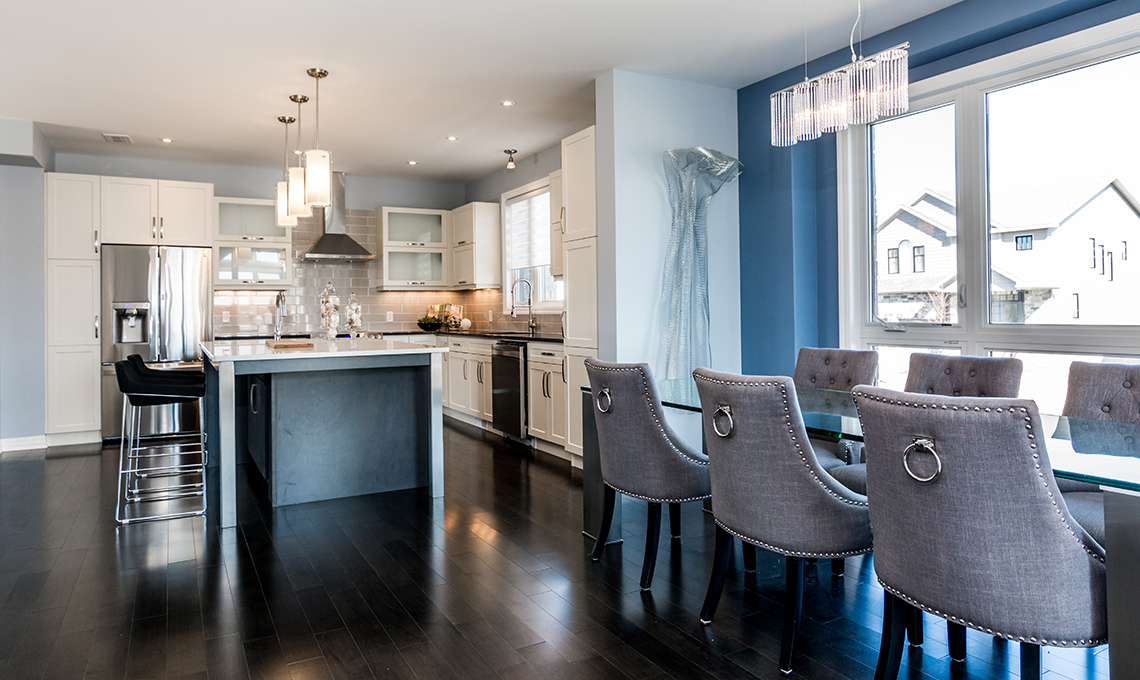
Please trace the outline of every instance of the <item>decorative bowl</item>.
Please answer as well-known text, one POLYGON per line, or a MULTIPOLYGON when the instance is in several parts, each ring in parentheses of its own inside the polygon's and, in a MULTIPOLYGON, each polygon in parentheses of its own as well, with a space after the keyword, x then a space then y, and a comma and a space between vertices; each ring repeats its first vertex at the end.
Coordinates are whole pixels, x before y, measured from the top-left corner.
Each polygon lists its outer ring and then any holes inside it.
POLYGON ((443 326, 442 322, 427 323, 423 322, 417 322, 418 327, 426 332, 432 333, 437 331, 443 326))

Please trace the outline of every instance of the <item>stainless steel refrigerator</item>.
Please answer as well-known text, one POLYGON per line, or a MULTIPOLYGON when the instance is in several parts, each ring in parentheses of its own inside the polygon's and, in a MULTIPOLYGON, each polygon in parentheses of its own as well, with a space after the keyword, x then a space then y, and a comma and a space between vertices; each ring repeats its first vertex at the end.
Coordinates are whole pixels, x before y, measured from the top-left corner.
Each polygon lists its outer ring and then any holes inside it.
MULTIPOLYGON (((201 353, 198 342, 212 339, 212 285, 210 248, 127 245, 105 245, 102 249, 101 271, 102 283, 102 317, 105 330, 102 334, 102 430, 105 438, 118 437, 121 429, 122 395, 118 388, 113 363, 133 354, 140 354, 148 363, 163 367, 201 371, 201 353)), ((143 408, 142 435, 172 434, 198 429, 197 404, 143 408)))

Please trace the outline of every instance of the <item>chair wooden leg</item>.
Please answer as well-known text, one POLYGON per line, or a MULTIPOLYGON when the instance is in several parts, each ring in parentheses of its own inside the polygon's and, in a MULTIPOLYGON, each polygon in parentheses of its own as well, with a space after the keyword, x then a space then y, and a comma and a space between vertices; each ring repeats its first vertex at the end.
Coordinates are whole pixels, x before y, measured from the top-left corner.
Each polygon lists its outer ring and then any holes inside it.
POLYGON ((757 557, 756 546, 747 542, 742 542, 742 547, 743 559, 746 572, 756 572, 757 566, 757 557))
POLYGON ((921 610, 915 607, 911 607, 911 612, 906 623, 908 643, 912 646, 919 647, 923 645, 924 639, 923 618, 921 610))
POLYGON ((901 600, 889 593, 884 593, 885 598, 883 630, 879 655, 874 680, 897 680, 901 662, 907 620, 911 607, 901 600))
POLYGON ((832 575, 836 577, 843 576, 845 572, 845 558, 833 558, 831 561, 832 575))
POLYGON ((716 530, 716 536, 713 566, 708 589, 699 619, 704 624, 711 623, 725 584, 728 569, 731 558, 734 537, 718 526, 716 530))
POLYGON ((795 639, 797 634, 801 616, 804 585, 804 574, 805 558, 800 557, 786 556, 786 576, 784 610, 784 621, 780 657, 780 669, 782 673, 787 674, 791 673, 795 639))
POLYGON ((966 630, 965 626, 951 621, 947 621, 949 648, 950 657, 954 661, 965 661, 966 657, 966 630))
POLYGON ((649 502, 646 542, 640 586, 642 590, 650 590, 657 556, 659 542, 662 510, 660 503, 649 502))
POLYGON ((616 494, 615 490, 605 484, 604 489, 602 522, 596 537, 596 541, 591 556, 593 561, 599 561, 606 544, 612 521, 615 509, 616 499, 616 494))
POLYGON ((670 534, 672 538, 679 538, 681 535, 681 503, 670 503, 669 506, 670 530, 670 534))
POLYGON ((1029 679, 1034 680, 1039 680, 1041 676, 1040 646, 1032 643, 1022 642, 1020 645, 1020 678, 1023 680, 1029 679))

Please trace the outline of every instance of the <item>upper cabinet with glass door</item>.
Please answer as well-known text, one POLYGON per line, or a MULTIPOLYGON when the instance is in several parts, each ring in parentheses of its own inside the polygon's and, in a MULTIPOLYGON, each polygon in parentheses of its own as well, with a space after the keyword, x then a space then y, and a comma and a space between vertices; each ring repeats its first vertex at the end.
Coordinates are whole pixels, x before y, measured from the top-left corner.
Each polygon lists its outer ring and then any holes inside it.
POLYGON ((273 199, 254 199, 219 197, 215 199, 214 224, 214 240, 219 241, 231 241, 285 243, 291 243, 291 228, 277 226, 273 199))
POLYGON ((448 237, 450 226, 449 211, 442 210, 384 207, 377 211, 383 247, 414 248, 445 248, 449 245, 448 237))

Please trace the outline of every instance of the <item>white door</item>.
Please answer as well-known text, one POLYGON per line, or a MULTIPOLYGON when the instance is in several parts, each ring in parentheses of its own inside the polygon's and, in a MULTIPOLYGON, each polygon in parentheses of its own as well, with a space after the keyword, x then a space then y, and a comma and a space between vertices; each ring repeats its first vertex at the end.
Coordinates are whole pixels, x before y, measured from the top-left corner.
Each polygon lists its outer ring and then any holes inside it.
POLYGON ((86 259, 99 260, 100 204, 100 177, 95 175, 46 173, 46 258, 86 259))
POLYGON ((565 265, 564 282, 566 319, 565 324, 565 343, 566 347, 591 348, 597 349, 597 286, 596 237, 565 242, 565 265))
POLYGON ((451 216, 452 225, 451 236, 451 246, 456 247, 473 244, 475 239, 474 232, 474 204, 468 204, 452 211, 451 216))
POLYGON ((563 276, 563 238, 564 222, 563 217, 564 213, 563 200, 563 172, 559 170, 549 175, 550 239, 551 275, 557 279, 563 276))
POLYGON ((550 442, 565 447, 567 443, 568 412, 567 408, 568 392, 569 392, 568 358, 564 356, 559 370, 552 372, 549 381, 549 392, 551 396, 551 407, 552 417, 550 442))
POLYGON ((584 130, 563 140, 562 144, 563 204, 565 210, 564 241, 569 241, 596 236, 596 179, 595 125, 584 130))
POLYGON ((159 196, 159 236, 163 245, 174 246, 194 246, 205 247, 211 245, 213 201, 213 185, 208 183, 182 182, 160 180, 158 184, 159 196))
POLYGON ((469 355, 452 354, 449 361, 449 407, 455 410, 468 412, 470 403, 470 390, 468 380, 469 366, 469 355))
POLYGON ((154 245, 158 234, 158 180, 103 176, 100 183, 101 192, 100 203, 102 234, 102 243, 146 245, 154 245))
POLYGON ((583 412, 581 387, 590 385, 584 364, 586 358, 596 355, 596 350, 578 350, 568 349, 566 352, 568 385, 567 402, 567 437, 566 450, 581 457, 583 440, 582 427, 583 412))
POLYGON ((458 286, 469 286, 475 284, 475 244, 464 245, 453 250, 452 255, 453 285, 458 286))
POLYGON ((484 420, 490 422, 493 420, 493 401, 492 378, 492 367, 490 358, 481 361, 482 371, 482 388, 483 392, 482 405, 482 414, 479 416, 484 420))
POLYGON ((533 364, 528 366, 528 384, 527 388, 528 410, 528 435, 548 441, 550 436, 551 420, 550 401, 546 394, 546 366, 542 364, 533 364))
POLYGON ((98 316, 100 312, 100 262, 96 260, 47 260, 47 345, 52 346, 75 345, 100 345, 101 321, 98 316))
POLYGON ((47 347, 46 434, 97 431, 101 429, 101 412, 100 389, 101 384, 100 363, 101 347, 97 344, 84 346, 47 347))

